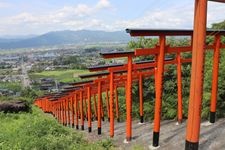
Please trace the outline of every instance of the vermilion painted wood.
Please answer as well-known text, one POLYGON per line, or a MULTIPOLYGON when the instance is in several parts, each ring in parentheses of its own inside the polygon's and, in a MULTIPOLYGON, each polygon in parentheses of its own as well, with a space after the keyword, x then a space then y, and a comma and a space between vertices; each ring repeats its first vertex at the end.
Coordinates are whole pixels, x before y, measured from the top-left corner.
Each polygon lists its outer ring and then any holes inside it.
POLYGON ((84 130, 84 117, 83 104, 83 92, 81 89, 79 93, 80 97, 79 100, 80 98, 80 109, 81 123, 81 130, 84 130))
POLYGON ((157 56, 157 74, 156 83, 158 83, 154 86, 156 86, 156 97, 155 102, 154 119, 153 136, 153 145, 154 147, 158 147, 159 145, 159 141, 160 125, 161 115, 162 99, 162 95, 163 81, 164 65, 165 51, 166 41, 166 37, 164 36, 160 36, 160 51, 158 55, 157 56))
POLYGON ((217 35, 216 37, 215 35, 215 47, 213 59, 213 63, 212 80, 212 90, 210 110, 210 122, 213 123, 215 122, 215 118, 216 108, 217 100, 218 84, 219 67, 220 53, 221 37, 217 35))
POLYGON ((110 102, 109 100, 110 106, 109 104, 110 108, 109 106, 110 114, 110 137, 113 137, 114 135, 114 77, 113 72, 110 72, 110 84, 109 82, 110 90, 110 102))
POLYGON ((133 51, 129 51, 127 52, 118 52, 104 53, 100 53, 100 55, 104 58, 108 59, 109 58, 115 58, 126 57, 131 56, 129 57, 134 57, 134 52, 133 51))
MULTIPOLYGON (((94 104, 93 102, 94 108, 94 115, 97 120, 97 113, 98 115, 97 111, 97 107, 96 94, 93 94, 93 98, 94 104)), ((96 92, 97 92, 97 91, 96 90, 96 92)))
POLYGON ((140 115, 140 122, 143 123, 143 113, 144 115, 143 110, 143 77, 141 73, 139 76, 139 101, 140 109, 139 107, 140 111, 139 109, 140 115))
POLYGON ((195 11, 193 40, 192 63, 191 75, 190 96, 188 111, 188 116, 186 138, 186 144, 185 148, 186 150, 193 149, 198 149, 199 141, 199 137, 200 129, 202 100, 203 86, 204 57, 205 47, 206 31, 207 9, 207 0, 195 0, 195 11))
MULTIPOLYGON (((135 52, 135 56, 142 56, 151 55, 155 55, 159 53, 159 47, 157 46, 154 48, 146 48, 136 49, 135 52)), ((182 47, 174 47, 166 46, 165 50, 167 54, 168 53, 173 53, 188 52, 192 52, 192 46, 182 47)), ((215 48, 215 46, 213 45, 206 45, 205 48, 207 50, 214 50, 215 48)), ((220 48, 224 48, 225 46, 225 45, 222 45, 221 43, 220 48)))
POLYGON ((101 120, 104 115, 102 109, 102 91, 101 82, 98 82, 98 91, 97 89, 98 95, 98 134, 101 134, 101 120))
POLYGON ((116 104, 116 113, 117 121, 119 122, 120 121, 119 116, 119 106, 118 93, 118 89, 117 91, 118 86, 116 84, 115 88, 115 92, 116 104))
POLYGON ((91 87, 89 86, 88 85, 87 90, 88 96, 87 94, 88 100, 88 131, 91 132, 92 125, 91 121, 92 119, 91 115, 92 117, 91 108, 91 87))
POLYGON ((108 121, 110 118, 110 112, 109 99, 109 92, 107 88, 106 91, 106 98, 105 96, 106 102, 106 107, 107 105, 106 109, 107 107, 107 111, 108 121))
POLYGON ((181 61, 181 57, 180 53, 177 53, 177 87, 178 93, 177 91, 178 95, 177 110, 178 110, 177 113, 177 119, 178 123, 181 123, 183 118, 183 114, 182 110, 183 112, 182 105, 182 77, 181 64, 182 66, 181 61))

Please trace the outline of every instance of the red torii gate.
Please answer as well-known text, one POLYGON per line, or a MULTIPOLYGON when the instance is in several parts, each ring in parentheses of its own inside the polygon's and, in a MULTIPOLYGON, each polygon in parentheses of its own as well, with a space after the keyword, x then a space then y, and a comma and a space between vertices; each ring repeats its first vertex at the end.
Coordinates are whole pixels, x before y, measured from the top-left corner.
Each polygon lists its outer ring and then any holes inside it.
MULTIPOLYGON (((184 51, 187 51, 187 47, 186 49, 184 47, 183 49, 185 49, 184 51)), ((152 63, 155 65, 152 66, 156 66, 156 63, 152 63)), ((178 49, 182 49, 182 48, 178 47, 180 48, 178 49)), ((224 45, 220 46, 223 47, 223 46, 224 45)), ((212 46, 211 45, 211 47, 212 47, 212 46)), ((175 53, 175 50, 174 51, 175 53)), ((148 65, 149 67, 149 64, 148 65)))
MULTIPOLYGON (((88 99, 88 105, 89 103, 88 108, 88 120, 89 128, 89 132, 91 132, 91 124, 90 119, 91 121, 90 116, 90 90, 91 86, 87 84, 89 84, 89 83, 93 81, 86 81, 82 82, 72 83, 72 85, 77 85, 81 86, 83 83, 84 85, 83 86, 86 86, 88 90, 87 94, 88 93, 87 97, 88 99)), ((99 76, 106 75, 105 73, 103 74, 98 74, 99 76)), ((83 125, 83 121, 82 124, 82 131, 84 129, 83 125)), ((83 119, 82 115, 83 116, 81 113, 81 120, 83 120, 82 117, 83 119)), ((82 109, 81 112, 82 114, 82 109)), ((82 101, 81 104, 82 105, 82 101)), ((82 108, 84 107, 80 107, 82 108)))
MULTIPOLYGON (((132 36, 159 36, 159 46, 157 46, 153 48, 144 48, 135 50, 136 57, 137 56, 148 55, 152 55, 157 56, 157 66, 156 64, 157 69, 156 100, 155 105, 154 122, 153 143, 153 147, 158 147, 159 145, 159 141, 160 121, 161 112, 162 98, 161 100, 162 94, 162 82, 163 78, 164 62, 164 57, 166 53, 177 53, 177 57, 178 55, 180 58, 180 53, 183 52, 191 52, 192 50, 192 44, 191 46, 179 47, 171 47, 166 45, 166 36, 191 36, 191 41, 193 41, 192 39, 193 31, 191 30, 164 30, 144 29, 126 29, 127 32, 132 36)), ((220 36, 225 35, 225 31, 213 30, 209 30, 205 33, 207 33, 207 35, 212 35, 217 34, 215 35, 220 36)), ((225 46, 225 45, 223 45, 215 44, 218 46, 212 45, 207 45, 203 47, 206 49, 215 49, 224 48, 225 46)), ((218 58, 214 58, 217 59, 218 61, 218 58)), ((215 103, 214 101, 213 104, 215 103)))
MULTIPOLYGON (((180 31, 180 35, 186 35, 188 32, 188 35, 193 36, 193 43, 190 50, 190 47, 185 47, 181 48, 181 47, 174 48, 166 47, 165 38, 165 33, 168 32, 164 30, 159 35, 158 32, 156 36, 160 36, 160 45, 157 53, 157 46, 154 50, 148 49, 150 53, 157 56, 157 82, 156 90, 159 92, 156 92, 156 100, 157 100, 155 109, 156 113, 155 112, 156 123, 159 122, 158 125, 160 125, 160 116, 161 115, 157 116, 161 110, 161 102, 160 98, 162 94, 162 79, 164 67, 164 57, 165 53, 177 53, 181 52, 190 51, 193 47, 193 53, 192 66, 191 90, 190 94, 189 113, 187 130, 186 145, 186 149, 198 149, 198 144, 200 127, 200 113, 202 93, 198 91, 202 91, 202 80, 200 80, 200 84, 194 81, 197 79, 202 79, 203 75, 202 70, 204 62, 203 60, 204 54, 204 49, 213 48, 215 47, 211 45, 206 47, 204 42, 205 36, 205 30, 206 20, 207 0, 196 0, 195 15, 194 33, 190 33, 190 31, 184 31, 182 34, 180 31), (195 108, 192 110, 190 109, 195 108)), ((219 37, 223 34, 224 33, 220 31, 216 31, 218 38, 214 41, 216 41, 216 49, 214 55, 215 60, 214 63, 216 67, 214 67, 215 73, 213 76, 213 89, 217 88, 216 77, 218 77, 218 63, 218 59, 219 53, 217 52, 220 48, 224 48, 224 45, 221 45, 219 37), (216 74, 217 71, 217 76, 216 74)), ((215 113, 216 99, 212 97, 215 96, 217 92, 214 90, 212 90, 211 108, 210 119, 215 121, 215 113)), ((153 146, 158 147, 159 132, 159 126, 156 126, 156 131, 153 135, 153 146), (157 131, 157 127, 158 129, 158 134, 157 131)), ((215 34, 215 31, 207 31, 207 33, 215 34)), ((45 110, 50 109, 45 104, 44 108, 45 110)), ((225 2, 225 1, 221 0, 213 0, 219 2, 225 2)), ((128 70, 130 65, 131 68, 130 61, 128 61, 128 70)), ((138 54, 137 50, 135 54, 138 54)), ((143 53, 148 53, 147 51, 143 53)), ((167 33, 171 33, 170 31, 167 33)), ((132 137, 128 137, 128 139, 132 137)), ((132 64, 132 59, 131 63, 132 64)), ((128 77, 127 80, 128 82, 128 77)))
MULTIPOLYGON (((131 115, 132 111, 131 107, 132 105, 132 97, 131 92, 132 85, 131 83, 127 81, 126 92, 126 99, 127 121, 126 128, 127 126, 126 133, 126 141, 124 142, 128 142, 131 141, 132 135, 132 119, 131 115)), ((132 65, 132 57, 134 57, 135 56, 133 52, 115 52, 113 53, 101 53, 101 55, 105 58, 110 58, 127 57, 128 59, 128 63, 126 67, 128 73, 127 74, 127 80, 132 79, 132 75, 128 72, 131 72, 133 67, 134 69, 136 64, 132 65)), ((157 66, 158 60, 159 59, 155 59, 157 60, 156 62, 152 62, 146 63, 146 66, 151 67, 149 66, 155 67, 157 66)), ((182 116, 182 102, 180 102, 179 105, 180 108, 181 106, 181 111, 178 111, 181 112, 181 116, 180 113, 178 116, 179 117, 181 122, 182 116)), ((111 130, 111 137, 113 137, 113 122, 114 124, 113 120, 110 124, 111 130)), ((178 61, 181 66, 181 60, 179 56, 179 61, 178 61)), ((190 60, 191 59, 187 59, 183 61, 189 62, 190 60)), ((177 63, 175 62, 168 62, 168 64, 171 63, 177 63)), ((178 97, 181 99, 181 93, 178 97)), ((180 83, 181 85, 181 78, 179 78, 180 83)), ((123 68, 123 66, 118 66, 121 68, 123 68)), ((180 91, 178 92, 181 92, 181 88, 180 86, 180 91)), ((178 67, 179 71, 182 71, 179 69, 178 67)), ((156 79, 156 83, 157 85, 157 81, 156 79)), ((164 60, 163 62, 164 65, 164 60)), ((157 89, 156 92, 157 94, 157 89)), ((164 59, 164 55, 163 58, 164 59)), ((179 75, 181 75, 180 73, 179 75)), ((113 107, 112 105, 111 107, 113 107)))
MULTIPOLYGON (((133 52, 118 52, 116 53, 106 53, 104 54, 108 56, 106 57, 111 57, 112 55, 116 55, 116 57, 118 56, 119 58, 119 55, 123 55, 123 56, 127 54, 128 53, 128 54, 132 54, 133 56, 133 52)), ((90 71, 100 71, 105 70, 108 68, 104 66, 101 66, 97 68, 91 68, 90 71)), ((182 100, 181 101, 180 109, 178 109, 178 116, 178 120, 180 120, 181 122, 182 118, 182 100), (181 111, 181 115, 180 115, 179 114, 181 111), (179 116, 180 116, 181 116, 180 118, 179 116)), ((149 61, 151 62, 146 62, 146 68, 147 66, 149 67, 151 66, 154 67, 157 65, 153 62, 155 61, 149 61)), ((127 69, 125 68, 128 68, 124 66, 126 65, 123 66, 120 64, 116 67, 112 69, 116 70, 118 68, 122 69, 121 68, 127 69)), ((186 59, 182 60, 184 59, 180 60, 182 59, 178 60, 179 63, 179 61, 182 62, 189 62, 192 60, 188 59, 186 59)), ((176 61, 172 60, 165 63, 170 64, 170 63, 174 64, 172 63, 177 63, 176 61)), ((111 136, 113 136, 113 132, 112 131, 114 130, 111 130, 112 134, 111 132, 111 136)), ((137 64, 133 64, 134 66, 135 69, 136 67, 135 65, 137 64)), ((138 67, 139 69, 141 68, 139 67, 138 67)), ((179 95, 181 95, 180 93, 179 95)), ((181 84, 180 85, 181 87, 181 84)), ((140 112, 141 114, 141 111, 140 112)))
MULTIPOLYGON (((119 73, 126 72, 126 68, 124 66, 120 65, 117 65, 107 69, 110 71, 108 73, 104 72, 103 75, 108 75, 108 77, 107 78, 103 78, 95 79, 95 82, 101 83, 103 81, 108 81, 109 79, 110 93, 110 108, 109 110, 111 111, 110 116, 110 121, 111 119, 110 126, 110 136, 113 137, 114 135, 114 129, 113 127, 114 123, 113 104, 112 106, 113 102, 114 95, 113 97, 114 91, 113 93, 114 89, 113 83, 115 78, 116 79, 118 77, 114 77, 114 73, 119 73), (122 67, 119 67, 120 66, 122 67)), ((132 80, 139 79, 139 75, 150 75, 154 73, 152 72, 140 72, 136 73, 134 72, 132 80), (135 75, 138 75, 136 78, 135 75)), ((79 77, 84 78, 89 77, 102 76, 101 72, 96 74, 86 75, 82 75, 79 77)), ((97 70, 95 69, 104 70, 108 68, 105 65, 104 67, 100 66, 101 67, 95 67, 97 68, 92 67, 92 69, 97 70)), ((126 75, 124 75, 123 80, 121 78, 121 76, 119 76, 119 81, 125 81, 126 79, 126 75)), ((139 69, 142 65, 141 61, 139 65, 138 63, 138 67, 135 68, 139 69)), ((101 134, 101 127, 98 128, 99 132, 97 133, 101 134)), ((145 67, 145 69, 152 69, 152 67, 145 67)), ((115 110, 118 110, 118 105, 117 107, 118 101, 116 104, 117 109, 115 110)), ((100 127, 100 117, 98 120, 100 127)), ((117 120, 118 118, 118 113, 117 115, 117 120)), ((132 54, 134 54, 133 51, 132 54)), ((142 69, 144 69, 143 67, 142 69)))

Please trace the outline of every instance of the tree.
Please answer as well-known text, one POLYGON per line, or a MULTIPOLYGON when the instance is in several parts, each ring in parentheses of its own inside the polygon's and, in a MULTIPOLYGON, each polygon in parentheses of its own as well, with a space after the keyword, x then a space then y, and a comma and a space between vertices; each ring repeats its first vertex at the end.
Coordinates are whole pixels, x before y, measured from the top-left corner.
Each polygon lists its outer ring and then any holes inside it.
POLYGON ((225 19, 224 21, 217 23, 213 23, 212 25, 212 29, 221 29, 225 30, 225 19))

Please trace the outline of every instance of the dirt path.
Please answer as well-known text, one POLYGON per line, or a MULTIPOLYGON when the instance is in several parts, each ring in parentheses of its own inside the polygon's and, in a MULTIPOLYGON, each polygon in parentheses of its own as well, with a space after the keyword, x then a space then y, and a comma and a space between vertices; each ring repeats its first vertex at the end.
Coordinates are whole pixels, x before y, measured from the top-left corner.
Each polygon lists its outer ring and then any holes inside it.
MULTIPOLYGON (((113 140, 114 144, 117 146, 116 149, 126 150, 129 149, 148 149, 149 145, 151 145, 152 141, 152 127, 153 127, 152 123, 148 122, 144 124, 140 124, 139 125, 137 121, 133 121, 133 128, 132 126, 133 138, 131 143, 125 144, 123 142, 125 138, 125 122, 119 123, 115 122, 115 132, 113 140)), ((164 121, 161 123, 160 142, 160 146, 159 150, 177 150, 184 149, 185 142, 186 122, 184 122, 180 125, 176 125, 175 126, 176 122, 172 120, 170 121, 164 121)), ((204 125, 205 123, 204 121, 201 125, 201 135, 199 149, 202 150, 225 150, 225 119, 220 119, 215 124, 208 126, 204 125)), ((100 139, 109 138, 109 123, 105 121, 102 127, 102 135, 97 135, 97 123, 96 121, 92 123, 92 133, 87 133, 87 124, 85 124, 85 129, 84 133, 86 138, 91 141, 95 141, 100 139)))

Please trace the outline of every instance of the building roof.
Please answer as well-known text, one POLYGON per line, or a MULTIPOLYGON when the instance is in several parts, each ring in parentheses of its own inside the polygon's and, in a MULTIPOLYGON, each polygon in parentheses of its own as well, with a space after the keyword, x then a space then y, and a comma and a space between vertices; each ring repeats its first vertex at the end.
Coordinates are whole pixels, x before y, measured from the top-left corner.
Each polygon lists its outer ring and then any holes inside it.
POLYGON ((114 58, 121 57, 134 56, 135 55, 134 51, 117 51, 119 52, 114 52, 100 53, 100 55, 101 55, 105 58, 114 58))
POLYGON ((225 0, 208 0, 211 1, 218 2, 225 3, 225 0))
POLYGON ((91 66, 87 68, 91 71, 95 71, 106 70, 109 68, 122 66, 125 64, 110 64, 106 65, 92 66, 91 66))
MULTIPOLYGON (((158 36, 162 35, 171 36, 189 36, 193 35, 193 30, 189 29, 141 29, 129 28, 131 29, 126 29, 126 32, 130 34, 132 36, 158 36)), ((214 35, 216 34, 225 35, 225 30, 216 30, 208 29, 207 31, 207 35, 214 35)))

